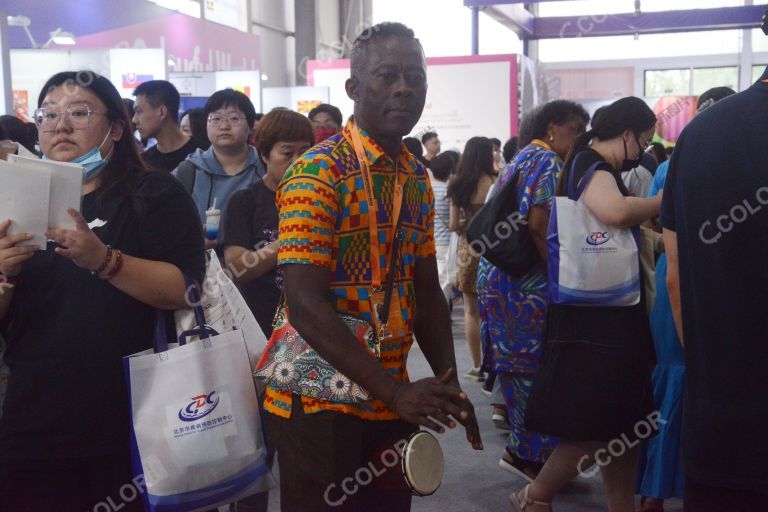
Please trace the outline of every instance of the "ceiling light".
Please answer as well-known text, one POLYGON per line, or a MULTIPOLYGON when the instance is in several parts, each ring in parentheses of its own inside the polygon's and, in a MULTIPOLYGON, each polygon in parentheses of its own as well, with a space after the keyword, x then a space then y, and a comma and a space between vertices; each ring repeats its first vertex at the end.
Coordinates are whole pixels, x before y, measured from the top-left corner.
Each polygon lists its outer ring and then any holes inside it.
POLYGON ((25 16, 19 15, 17 16, 8 16, 7 21, 9 26, 24 27, 29 27, 31 23, 31 19, 25 16))
POLYGON ((31 22, 30 18, 20 15, 15 16, 7 16, 7 22, 9 26, 18 27, 22 28, 25 32, 31 44, 32 48, 38 48, 37 44, 32 35, 29 29, 31 22))
POLYGON ((51 41, 59 45, 72 45, 76 44, 75 36, 70 32, 64 32, 61 28, 57 28, 56 30, 50 33, 51 41))

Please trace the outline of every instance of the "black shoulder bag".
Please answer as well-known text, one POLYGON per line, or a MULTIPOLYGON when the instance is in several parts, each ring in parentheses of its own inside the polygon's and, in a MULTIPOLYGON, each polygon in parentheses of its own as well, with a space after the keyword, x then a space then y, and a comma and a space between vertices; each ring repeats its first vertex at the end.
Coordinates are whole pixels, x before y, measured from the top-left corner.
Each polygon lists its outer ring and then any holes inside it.
POLYGON ((514 171, 513 177, 502 187, 494 192, 493 196, 471 220, 466 231, 468 243, 473 250, 492 264, 513 277, 523 277, 541 260, 528 228, 528 218, 520 216, 516 187, 521 168, 526 161, 519 164, 514 171))

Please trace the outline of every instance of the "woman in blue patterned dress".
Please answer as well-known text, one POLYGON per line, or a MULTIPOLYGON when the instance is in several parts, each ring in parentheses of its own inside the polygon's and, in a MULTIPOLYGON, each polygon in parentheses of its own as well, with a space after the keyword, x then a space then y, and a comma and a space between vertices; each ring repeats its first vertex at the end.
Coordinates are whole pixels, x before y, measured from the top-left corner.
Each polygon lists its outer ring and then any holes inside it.
POLYGON ((547 293, 546 266, 546 232, 558 177, 569 149, 576 137, 585 131, 589 116, 581 105, 568 101, 558 100, 546 104, 531 112, 524 120, 519 140, 524 146, 507 168, 496 187, 497 191, 506 186, 515 186, 521 215, 527 218, 530 232, 542 259, 527 275, 515 279, 482 258, 479 266, 477 283, 481 321, 481 332, 486 351, 486 363, 498 373, 507 406, 511 430, 506 448, 499 463, 501 467, 531 482, 557 444, 554 438, 526 430, 524 426, 524 413, 534 376, 540 365, 547 293))

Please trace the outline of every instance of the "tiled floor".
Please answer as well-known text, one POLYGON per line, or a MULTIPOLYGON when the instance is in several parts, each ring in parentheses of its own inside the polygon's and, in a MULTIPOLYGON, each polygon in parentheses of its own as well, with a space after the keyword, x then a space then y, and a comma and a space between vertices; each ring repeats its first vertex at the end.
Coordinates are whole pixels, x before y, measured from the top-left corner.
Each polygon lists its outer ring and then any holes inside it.
MULTIPOLYGON (((474 451, 467 443, 462 429, 453 430, 439 437, 446 460, 446 467, 442 486, 433 496, 413 499, 412 512, 483 511, 512 511, 506 497, 514 490, 521 488, 525 484, 521 479, 500 469, 497 464, 505 443, 505 434, 494 427, 490 419, 491 409, 488 397, 482 394, 480 384, 462 379, 462 384, 473 402, 478 416, 485 449, 481 452, 474 451)), ((590 512, 607 510, 601 480, 597 476, 591 479, 580 478, 567 487, 562 494, 555 499, 553 510, 557 512, 590 512)), ((453 311, 453 327, 459 374, 463 375, 471 366, 469 353, 465 342, 463 328, 463 313, 460 306, 453 311)), ((414 345, 409 358, 408 368, 412 381, 433 375, 418 345, 414 345)), ((682 512, 681 501, 674 500, 664 504, 667 512, 682 512)), ((279 511, 279 492, 271 492, 270 511, 279 511)))

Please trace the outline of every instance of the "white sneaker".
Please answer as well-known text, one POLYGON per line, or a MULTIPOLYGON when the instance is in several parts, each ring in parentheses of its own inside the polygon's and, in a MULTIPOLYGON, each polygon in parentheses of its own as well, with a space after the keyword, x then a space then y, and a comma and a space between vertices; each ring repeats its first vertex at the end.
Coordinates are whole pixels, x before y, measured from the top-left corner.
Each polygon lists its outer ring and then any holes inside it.
POLYGON ((464 377, 470 380, 481 382, 485 380, 485 376, 483 372, 478 368, 473 368, 467 372, 464 377))

